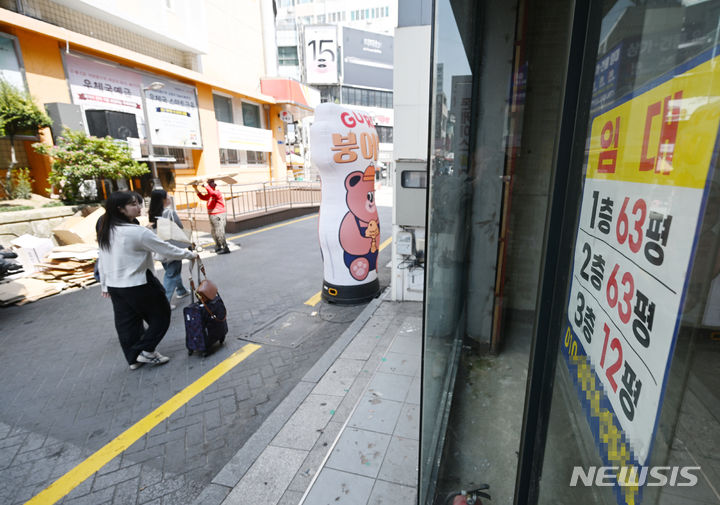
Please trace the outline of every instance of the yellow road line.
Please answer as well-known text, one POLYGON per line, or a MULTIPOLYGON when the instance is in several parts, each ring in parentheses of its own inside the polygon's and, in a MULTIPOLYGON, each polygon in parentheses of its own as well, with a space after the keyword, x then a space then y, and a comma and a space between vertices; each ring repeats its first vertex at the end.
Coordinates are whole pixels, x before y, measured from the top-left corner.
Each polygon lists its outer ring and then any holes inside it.
POLYGON ((198 379, 128 429, 31 499, 24 505, 50 505, 55 503, 72 491, 76 487, 125 450, 194 397, 261 347, 255 344, 247 344, 217 365, 198 379))
POLYGON ((318 292, 305 302, 306 305, 313 306, 320 302, 321 298, 321 293, 319 290, 318 292))
MULTIPOLYGON (((321 298, 321 291, 319 291, 304 303, 305 305, 314 306, 320 302, 321 298)), ((379 246, 379 251, 381 251, 391 243, 393 237, 389 237, 379 246)))
MULTIPOLYGON (((275 225, 267 227, 245 233, 234 235, 226 238, 226 240, 233 240, 253 235, 255 234, 285 226, 299 222, 317 217, 320 214, 315 214, 290 221, 275 225)), ((201 243, 201 247, 209 246, 214 244, 214 242, 201 243)))

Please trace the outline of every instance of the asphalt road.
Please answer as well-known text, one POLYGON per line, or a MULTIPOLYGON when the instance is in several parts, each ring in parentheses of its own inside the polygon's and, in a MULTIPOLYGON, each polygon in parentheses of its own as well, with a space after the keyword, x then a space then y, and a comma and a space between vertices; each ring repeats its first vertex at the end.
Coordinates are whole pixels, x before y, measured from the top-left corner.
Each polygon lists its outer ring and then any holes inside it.
MULTIPOLYGON (((205 261, 208 277, 217 283, 228 308, 230 331, 225 345, 208 357, 186 355, 181 308, 173 312, 171 327, 158 350, 172 358, 168 365, 130 370, 124 361, 114 328, 110 303, 101 297, 98 286, 18 307, 0 308, 0 464, 0 504, 23 504, 72 470, 68 492, 58 490, 55 502, 69 504, 183 504, 191 502, 270 414, 307 371, 362 310, 363 306, 345 307, 321 303, 313 307, 304 303, 322 288, 322 264, 317 237, 317 215, 312 215, 236 239, 243 248, 228 255, 212 257, 205 261), (98 451, 107 455, 108 444, 153 411, 169 408, 163 404, 197 380, 210 381, 205 374, 254 339, 261 347, 176 409, 158 425, 140 424, 152 428, 85 479, 77 465, 88 465, 87 458, 98 451), (282 323, 301 320, 287 335, 283 338, 282 323), (262 340, 264 334, 275 338, 262 340)), ((389 285, 390 246, 380 252, 378 265, 381 287, 389 285)), ((379 207, 382 228, 381 243, 390 236, 391 207, 379 207)))

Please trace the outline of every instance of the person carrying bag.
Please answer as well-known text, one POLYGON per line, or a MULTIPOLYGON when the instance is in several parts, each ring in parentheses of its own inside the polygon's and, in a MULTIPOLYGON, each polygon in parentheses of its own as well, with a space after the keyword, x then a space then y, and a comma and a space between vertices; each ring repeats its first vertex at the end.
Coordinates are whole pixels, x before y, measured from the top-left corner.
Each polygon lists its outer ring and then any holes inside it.
POLYGON ((162 240, 151 230, 135 223, 142 210, 142 198, 135 192, 121 191, 110 194, 105 204, 106 212, 98 229, 97 235, 99 247, 98 269, 103 297, 112 299, 115 326, 124 355, 132 371, 143 364, 164 364, 170 360, 155 349, 168 330, 170 322, 170 306, 165 294, 165 289, 154 275, 153 253, 175 260, 198 258, 196 252, 176 247, 162 240), (148 323, 146 329, 142 322, 148 323))

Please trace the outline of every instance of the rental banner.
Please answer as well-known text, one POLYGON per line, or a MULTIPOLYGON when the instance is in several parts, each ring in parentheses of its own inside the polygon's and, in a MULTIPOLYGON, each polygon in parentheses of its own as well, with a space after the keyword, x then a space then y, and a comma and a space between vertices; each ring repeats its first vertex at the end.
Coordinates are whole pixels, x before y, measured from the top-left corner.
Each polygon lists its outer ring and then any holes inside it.
POLYGON ((720 60, 709 51, 604 108, 592 119, 585 178, 568 304, 568 322, 561 347, 596 440, 599 453, 608 465, 618 468, 618 503, 633 504, 640 503, 642 483, 621 482, 621 475, 639 475, 631 471, 648 463, 656 430, 688 281, 715 156, 720 116, 720 60))

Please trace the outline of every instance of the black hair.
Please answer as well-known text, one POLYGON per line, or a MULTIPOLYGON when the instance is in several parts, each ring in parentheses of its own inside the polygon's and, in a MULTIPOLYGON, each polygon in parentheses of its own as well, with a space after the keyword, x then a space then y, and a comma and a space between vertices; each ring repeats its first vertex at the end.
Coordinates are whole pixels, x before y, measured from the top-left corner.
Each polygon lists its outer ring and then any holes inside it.
POLYGON ((156 189, 151 192, 151 197, 149 206, 149 210, 148 214, 150 223, 153 223, 153 227, 155 227, 157 223, 157 218, 162 216, 164 208, 164 202, 167 197, 167 191, 163 189, 156 189))
POLYGON ((127 216, 119 210, 134 201, 142 204, 142 197, 137 193, 133 191, 118 191, 110 194, 105 203, 105 214, 102 218, 102 222, 97 232, 97 236, 99 247, 108 250, 110 247, 111 234, 114 228, 119 225, 137 223, 136 220, 129 220, 127 216))

